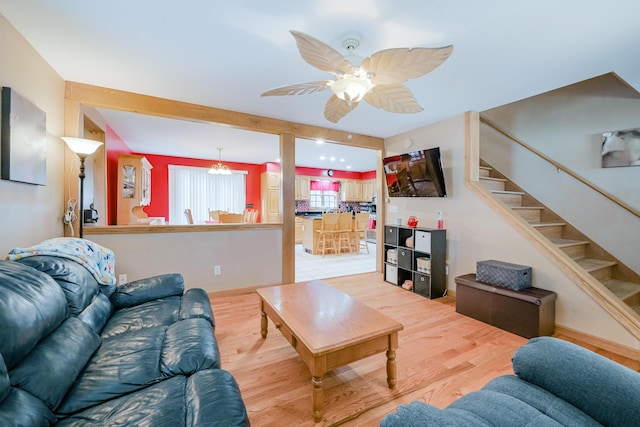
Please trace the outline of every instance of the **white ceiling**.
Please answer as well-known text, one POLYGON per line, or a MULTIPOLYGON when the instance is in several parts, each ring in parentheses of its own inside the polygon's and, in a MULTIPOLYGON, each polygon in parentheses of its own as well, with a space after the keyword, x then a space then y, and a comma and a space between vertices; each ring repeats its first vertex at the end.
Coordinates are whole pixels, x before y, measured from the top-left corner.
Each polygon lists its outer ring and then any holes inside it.
MULTIPOLYGON (((612 71, 636 88, 640 88, 640 2, 636 0, 483 0, 304 0, 239 0, 222 2, 209 0, 97 1, 77 0, 0 0, 0 11, 64 79, 378 137, 390 137, 471 110, 482 111, 612 71), (342 34, 355 30, 365 37, 356 52, 364 57, 379 50, 395 47, 436 47, 453 44, 454 52, 444 64, 427 75, 406 83, 425 111, 407 115, 383 112, 363 102, 336 125, 324 120, 323 111, 329 92, 287 97, 259 97, 262 92, 279 86, 330 78, 301 59, 289 30, 303 31, 342 51, 342 34)), ((223 160, 246 160, 267 146, 275 147, 262 154, 267 162, 277 156, 277 137, 265 135, 221 134, 218 126, 159 120, 134 115, 103 112, 110 125, 134 151, 216 159, 221 146, 223 160)), ((314 166, 313 154, 303 154, 309 166, 314 166)), ((318 147, 308 141, 298 145, 313 148, 318 147)), ((353 170, 362 170, 353 160, 353 170)))

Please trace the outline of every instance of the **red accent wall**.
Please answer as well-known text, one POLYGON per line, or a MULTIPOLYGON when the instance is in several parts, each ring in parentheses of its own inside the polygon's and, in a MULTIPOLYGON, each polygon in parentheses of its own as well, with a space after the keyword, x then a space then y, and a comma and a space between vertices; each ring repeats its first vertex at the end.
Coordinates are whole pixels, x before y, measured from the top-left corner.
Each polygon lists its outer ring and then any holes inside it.
MULTIPOLYGON (((376 171, 366 172, 355 172, 339 170, 334 170, 334 175, 330 178, 357 179, 366 179, 375 178, 376 174, 376 171), (365 178, 365 175, 369 175, 374 174, 369 178, 365 178)), ((295 167, 296 175, 312 176, 319 177, 329 178, 326 173, 327 169, 316 168, 302 167, 295 167)))
MULTIPOLYGON (((216 160, 209 160, 140 153, 134 153, 129 146, 107 125, 106 139, 107 157, 107 191, 108 197, 107 216, 109 225, 115 225, 117 221, 117 204, 118 154, 135 154, 144 155, 152 165, 151 178, 152 197, 150 205, 144 209, 149 217, 165 217, 168 221, 169 211, 168 188, 168 165, 173 165, 209 168, 216 160)), ((281 172, 279 163, 268 162, 264 164, 254 164, 225 162, 231 169, 247 171, 246 182, 246 204, 253 204, 253 208, 260 210, 261 206, 261 187, 260 176, 264 171, 281 172)), ((335 170, 333 178, 358 179, 366 179, 375 178, 377 172, 354 172, 335 170)), ((326 177, 326 169, 300 167, 296 167, 296 175, 326 177)))
POLYGON ((377 174, 375 170, 371 170, 373 171, 363 172, 362 177, 363 180, 374 179, 376 178, 377 174))
POLYGON ((117 193, 118 167, 118 154, 132 154, 133 152, 125 142, 116 134, 114 130, 107 125, 106 130, 106 147, 107 169, 107 183, 106 187, 107 195, 107 211, 106 216, 108 225, 115 225, 117 221, 117 193))
MULTIPOLYGON (((209 168, 216 161, 210 160, 167 156, 141 153, 137 153, 145 156, 153 167, 151 171, 151 183, 152 195, 150 205, 143 209, 149 217, 164 217, 169 221, 168 176, 168 165, 187 166, 209 168)), ((246 177, 246 204, 253 204, 253 208, 260 209, 260 176, 263 165, 228 162, 223 163, 233 170, 246 170, 248 173, 246 177)))
MULTIPOLYGON (((374 170, 366 172, 355 172, 340 170, 334 170, 334 174, 331 178, 356 179, 364 180, 365 179, 376 179, 376 171, 374 170)), ((326 173, 327 169, 321 168, 300 167, 296 166, 295 169, 295 174, 297 175, 329 178, 326 173)), ((280 167, 279 163, 269 162, 264 165, 263 171, 275 172, 280 173, 280 167)))

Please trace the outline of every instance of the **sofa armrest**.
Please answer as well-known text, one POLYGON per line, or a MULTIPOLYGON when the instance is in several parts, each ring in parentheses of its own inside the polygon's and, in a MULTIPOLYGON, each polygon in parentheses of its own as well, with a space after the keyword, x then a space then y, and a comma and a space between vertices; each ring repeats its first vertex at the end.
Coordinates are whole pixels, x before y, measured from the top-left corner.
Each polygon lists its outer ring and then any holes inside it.
POLYGON ((185 426, 226 426, 249 427, 250 423, 246 412, 246 408, 237 383, 229 372, 221 369, 208 369, 199 371, 189 377, 185 388, 186 418, 185 426))
POLYGON ((605 357, 566 341, 549 337, 539 337, 532 339, 517 350, 513 357, 513 369, 517 376, 525 381, 543 388, 576 407, 600 423, 611 427, 636 425, 638 421, 637 412, 629 408, 637 408, 640 394, 640 373, 634 371, 605 357))
POLYGON ((200 370, 215 368, 220 368, 220 352, 211 325, 206 319, 196 318, 178 321, 167 328, 160 357, 160 371, 168 377, 178 375, 190 375, 200 370))
POLYGON ((172 296, 179 296, 183 294, 184 290, 184 281, 181 274, 174 273, 172 274, 164 274, 151 277, 130 282, 124 285, 117 287, 113 295, 111 295, 110 300, 117 309, 121 308, 135 306, 149 301, 172 296))

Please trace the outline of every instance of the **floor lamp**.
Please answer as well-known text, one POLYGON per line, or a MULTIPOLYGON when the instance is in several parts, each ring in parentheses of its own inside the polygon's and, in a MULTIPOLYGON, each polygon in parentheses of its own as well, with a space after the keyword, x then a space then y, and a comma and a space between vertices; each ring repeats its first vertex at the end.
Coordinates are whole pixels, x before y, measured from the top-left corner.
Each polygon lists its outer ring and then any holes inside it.
POLYGON ((80 182, 79 197, 79 216, 80 220, 79 227, 79 237, 83 239, 84 209, 83 205, 84 179, 85 178, 84 167, 85 159, 96 151, 98 147, 102 145, 102 142, 82 138, 72 137, 62 137, 63 140, 72 151, 77 154, 80 160, 79 175, 80 182))

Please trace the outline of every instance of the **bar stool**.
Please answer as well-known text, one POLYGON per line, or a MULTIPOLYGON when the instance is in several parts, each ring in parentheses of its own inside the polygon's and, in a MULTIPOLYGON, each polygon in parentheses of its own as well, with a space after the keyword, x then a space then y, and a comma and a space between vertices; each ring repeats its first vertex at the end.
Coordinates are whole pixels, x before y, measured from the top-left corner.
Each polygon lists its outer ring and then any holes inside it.
POLYGON ((354 231, 355 239, 357 244, 357 248, 356 253, 360 253, 360 249, 363 247, 362 242, 364 242, 364 246, 366 249, 368 255, 369 251, 366 233, 368 229, 370 214, 367 212, 363 212, 361 213, 357 213, 355 217, 355 224, 354 231))
POLYGON ((343 248, 348 249, 349 253, 353 254, 352 239, 351 239, 353 231, 352 222, 353 224, 353 216, 351 212, 343 212, 339 214, 338 225, 338 229, 336 234, 338 238, 338 254, 342 253, 343 248))
POLYGON ((335 237, 338 227, 339 214, 335 213, 330 214, 323 214, 320 227, 316 232, 319 233, 318 236, 315 253, 320 253, 321 249, 323 257, 328 249, 327 246, 327 238, 331 246, 331 250, 335 253, 337 253, 336 246, 335 237), (319 248, 322 244, 322 249, 319 248))

